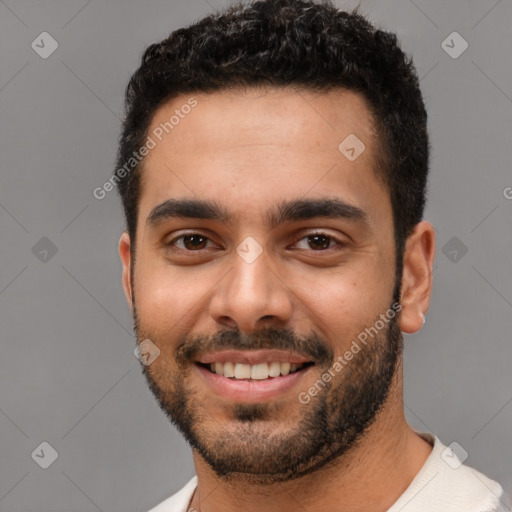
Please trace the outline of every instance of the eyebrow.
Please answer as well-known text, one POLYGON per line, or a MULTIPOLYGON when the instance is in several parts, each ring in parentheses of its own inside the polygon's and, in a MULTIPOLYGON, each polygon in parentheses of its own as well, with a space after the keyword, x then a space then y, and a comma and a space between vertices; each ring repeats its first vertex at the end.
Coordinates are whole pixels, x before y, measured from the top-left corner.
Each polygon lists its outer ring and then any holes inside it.
MULTIPOLYGON (((336 198, 320 198, 318 199, 301 199, 284 201, 273 207, 267 212, 265 220, 268 228, 272 229, 282 224, 289 222, 313 219, 319 217, 324 217, 334 219, 342 219, 370 225, 368 214, 360 208, 336 198)), ((177 218, 204 219, 217 221, 226 224, 232 223, 236 218, 221 205, 214 201, 190 199, 168 199, 154 208, 150 213, 145 224, 151 227, 155 227, 165 220, 177 218)))

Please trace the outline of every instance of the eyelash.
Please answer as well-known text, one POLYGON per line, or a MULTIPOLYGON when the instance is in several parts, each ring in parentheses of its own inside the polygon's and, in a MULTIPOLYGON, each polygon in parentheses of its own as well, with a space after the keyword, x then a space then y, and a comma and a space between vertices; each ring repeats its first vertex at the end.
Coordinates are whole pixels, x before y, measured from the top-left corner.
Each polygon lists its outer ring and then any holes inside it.
MULTIPOLYGON (((301 241, 310 237, 317 236, 323 236, 331 241, 336 243, 338 245, 334 247, 329 247, 326 249, 312 250, 314 249, 302 249, 304 250, 308 250, 312 252, 326 252, 330 250, 340 250, 344 248, 346 244, 337 238, 327 233, 320 231, 309 233, 296 240, 293 244, 294 245, 301 241)), ((176 247, 175 242, 181 239, 192 236, 199 236, 207 240, 207 241, 211 241, 211 239, 204 235, 200 233, 196 232, 189 232, 191 233, 186 233, 174 238, 164 245, 183 252, 194 253, 199 253, 206 249, 200 249, 196 251, 176 247)))

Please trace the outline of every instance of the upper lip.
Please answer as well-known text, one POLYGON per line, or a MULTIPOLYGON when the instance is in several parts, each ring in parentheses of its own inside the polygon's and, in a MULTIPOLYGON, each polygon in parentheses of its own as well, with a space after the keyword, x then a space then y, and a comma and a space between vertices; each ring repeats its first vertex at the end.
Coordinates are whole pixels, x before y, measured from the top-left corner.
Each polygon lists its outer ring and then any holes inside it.
POLYGON ((283 350, 265 349, 259 350, 226 350, 201 353, 196 359, 197 362, 205 364, 217 362, 229 362, 253 365, 268 362, 288 362, 298 364, 312 362, 310 359, 295 352, 283 350))

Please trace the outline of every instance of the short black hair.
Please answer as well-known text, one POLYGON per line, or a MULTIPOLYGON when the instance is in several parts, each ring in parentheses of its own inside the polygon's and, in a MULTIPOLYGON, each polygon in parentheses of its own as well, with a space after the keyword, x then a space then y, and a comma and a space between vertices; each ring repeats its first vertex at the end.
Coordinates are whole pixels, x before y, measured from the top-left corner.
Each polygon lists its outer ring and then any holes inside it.
MULTIPOLYGON (((400 48, 395 34, 377 29, 356 9, 349 13, 338 9, 328 0, 319 3, 307 0, 265 0, 248 3, 238 2, 225 10, 210 15, 186 28, 177 29, 161 42, 150 45, 144 52, 141 63, 127 85, 125 102, 126 114, 120 139, 116 169, 121 168, 144 143, 155 111, 162 105, 180 94, 206 93, 230 89, 263 86, 302 88, 310 91, 350 90, 361 94, 368 105, 376 126, 379 141, 375 169, 388 188, 392 205, 397 264, 397 272, 401 272, 405 241, 422 217, 425 204, 430 149, 427 128, 427 115, 413 61, 400 48)), ((123 203, 128 233, 134 250, 143 159, 117 184, 123 203)))

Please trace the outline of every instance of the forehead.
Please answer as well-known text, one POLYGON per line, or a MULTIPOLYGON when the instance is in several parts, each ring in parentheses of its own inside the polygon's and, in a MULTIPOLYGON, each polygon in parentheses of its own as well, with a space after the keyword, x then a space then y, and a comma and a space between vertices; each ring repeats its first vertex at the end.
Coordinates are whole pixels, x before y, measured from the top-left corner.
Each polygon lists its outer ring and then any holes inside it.
MULTIPOLYGON (((220 91, 208 94, 203 93, 178 96, 162 106, 155 112, 148 133, 153 136, 160 147, 163 138, 164 146, 175 146, 183 150, 192 149, 210 154, 226 150, 226 146, 243 147, 260 144, 292 146, 296 149, 309 148, 318 151, 336 148, 344 135, 354 134, 371 146, 376 135, 374 123, 367 103, 363 96, 355 92, 339 89, 321 93, 285 88, 260 87, 242 90, 220 91)), ((147 161, 158 152, 152 151, 147 161)), ((369 153, 374 149, 369 147, 369 153)))
POLYGON ((143 162, 139 222, 144 222, 154 207, 172 197, 203 199, 223 201, 240 216, 251 217, 251 205, 259 211, 266 204, 280 202, 288 197, 340 196, 345 202, 369 210, 387 206, 387 191, 374 170, 378 154, 377 132, 369 109, 363 97, 355 92, 338 90, 325 93, 273 88, 255 88, 244 90, 182 95, 165 104, 156 111, 148 131, 155 144, 143 162))

